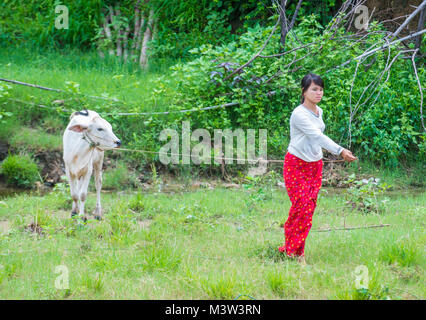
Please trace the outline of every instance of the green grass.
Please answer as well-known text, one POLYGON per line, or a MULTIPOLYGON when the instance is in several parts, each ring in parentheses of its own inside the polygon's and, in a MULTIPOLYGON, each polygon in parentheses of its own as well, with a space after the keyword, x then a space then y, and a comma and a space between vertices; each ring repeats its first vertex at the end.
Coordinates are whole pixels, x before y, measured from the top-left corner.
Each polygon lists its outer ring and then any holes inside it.
POLYGON ((58 135, 54 135, 46 133, 42 131, 33 129, 31 128, 21 127, 12 135, 8 141, 14 148, 18 149, 22 149, 36 151, 49 151, 53 150, 58 151, 62 151, 62 137, 58 135))
MULTIPOLYGON (((283 189, 274 189, 271 197, 253 203, 247 190, 219 188, 180 193, 104 193, 102 197, 105 218, 102 222, 90 219, 86 225, 78 225, 69 218, 71 208, 66 188, 59 188, 46 196, 24 195, 2 199, 3 203, 0 207, 0 221, 9 221, 9 231, 0 235, 0 298, 9 299, 233 299, 240 295, 264 299, 424 299, 425 237, 422 228, 426 199, 424 192, 407 192, 392 196, 382 214, 363 214, 345 207, 344 200, 334 189, 322 189, 305 250, 308 266, 302 268, 296 261, 279 257, 278 248, 283 242, 283 229, 278 226, 285 221, 290 205, 288 197, 283 189), (342 227, 344 218, 347 227, 384 223, 391 227, 345 231, 315 232, 319 227, 342 227), (55 281, 59 275, 54 269, 58 266, 66 266, 69 272, 69 290, 55 288, 55 281), (368 287, 360 290, 355 287, 356 268, 361 265, 367 266, 369 280, 368 287), (27 226, 32 223, 42 227, 42 233, 30 232, 27 226)), ((92 192, 87 201, 87 213, 95 208, 96 198, 92 192)))
MULTIPOLYGON (((76 89, 85 96, 41 90, 29 87, 10 84, 13 88, 9 91, 13 98, 54 107, 50 102, 65 99, 65 103, 62 107, 73 110, 79 110, 85 107, 89 109, 111 112, 118 109, 122 112, 135 112, 166 111, 170 102, 170 97, 173 93, 174 80, 171 79, 170 88, 164 88, 157 83, 158 77, 168 77, 168 71, 166 67, 143 72, 137 65, 121 63, 109 57, 105 60, 100 59, 94 52, 83 53, 78 51, 63 53, 23 48, 19 50, 12 48, 1 48, 0 53, 0 76, 7 79, 11 79, 57 89, 73 91, 73 84, 79 85, 76 89), (118 98, 122 102, 116 103, 105 100, 87 98, 91 96, 118 98)), ((9 105, 14 106, 13 111, 24 113, 35 107, 9 101, 9 105)), ((45 110, 46 115, 51 111, 45 110)), ((36 108, 38 113, 40 109, 36 108)))

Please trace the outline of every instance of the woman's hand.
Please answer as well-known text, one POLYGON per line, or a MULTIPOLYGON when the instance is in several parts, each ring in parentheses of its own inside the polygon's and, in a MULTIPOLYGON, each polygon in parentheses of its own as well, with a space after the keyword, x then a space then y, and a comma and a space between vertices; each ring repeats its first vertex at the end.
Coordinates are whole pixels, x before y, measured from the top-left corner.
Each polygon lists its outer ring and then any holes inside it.
POLYGON ((345 149, 341 152, 340 156, 341 155, 345 161, 350 162, 354 161, 354 160, 358 159, 358 158, 354 156, 350 150, 345 149))

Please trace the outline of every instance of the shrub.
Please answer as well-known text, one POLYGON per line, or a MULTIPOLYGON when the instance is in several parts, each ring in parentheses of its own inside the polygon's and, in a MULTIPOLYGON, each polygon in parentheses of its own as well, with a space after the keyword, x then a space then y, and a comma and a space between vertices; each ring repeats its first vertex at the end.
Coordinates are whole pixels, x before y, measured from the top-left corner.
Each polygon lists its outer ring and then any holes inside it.
POLYGON ((39 181, 40 175, 36 163, 27 155, 22 156, 20 155, 9 155, 3 162, 1 168, 1 173, 5 176, 7 184, 14 186, 27 188, 31 188, 38 179, 39 181))
POLYGON ((150 213, 146 212, 148 208, 148 203, 142 193, 138 193, 129 200, 128 204, 128 208, 134 212, 139 213, 140 213, 144 212, 147 217, 148 219, 148 217, 152 218, 152 216, 150 213))

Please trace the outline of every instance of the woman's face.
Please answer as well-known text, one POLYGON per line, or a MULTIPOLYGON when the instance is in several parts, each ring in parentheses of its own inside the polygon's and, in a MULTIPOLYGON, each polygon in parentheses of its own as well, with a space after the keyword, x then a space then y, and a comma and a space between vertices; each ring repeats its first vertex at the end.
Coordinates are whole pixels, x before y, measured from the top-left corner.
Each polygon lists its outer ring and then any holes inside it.
POLYGON ((307 100, 315 104, 319 103, 321 101, 323 94, 323 88, 313 82, 312 82, 308 89, 303 93, 305 100, 307 100))

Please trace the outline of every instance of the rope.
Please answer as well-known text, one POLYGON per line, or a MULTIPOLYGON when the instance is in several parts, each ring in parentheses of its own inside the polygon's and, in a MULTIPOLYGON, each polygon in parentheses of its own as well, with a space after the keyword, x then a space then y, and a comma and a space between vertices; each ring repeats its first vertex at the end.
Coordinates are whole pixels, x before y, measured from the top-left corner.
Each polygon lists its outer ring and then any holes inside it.
MULTIPOLYGON (((257 159, 233 158, 221 157, 210 157, 210 159, 228 160, 245 161, 251 161, 255 163, 259 162, 260 161, 274 163, 283 163, 284 161, 285 160, 273 159, 265 159, 261 158, 257 159)), ((117 148, 113 148, 109 150, 113 150, 115 151, 136 152, 145 153, 158 154, 175 155, 182 156, 191 157, 191 155, 178 153, 164 152, 159 152, 144 150, 133 149, 117 148)), ((322 161, 327 163, 334 162, 342 162, 346 161, 344 159, 336 160, 326 160, 328 159, 322 161)))
MULTIPOLYGON (((236 102, 226 104, 198 109, 180 110, 167 112, 147 113, 133 113, 125 114, 127 113, 111 114, 105 114, 108 115, 139 115, 146 114, 144 115, 155 114, 168 114, 174 112, 179 112, 198 111, 211 109, 218 108, 222 108, 239 104, 236 102)), ((126 151, 129 152, 152 153, 157 154, 178 155, 189 157, 192 155, 178 154, 163 152, 158 152, 143 150, 132 149, 118 148, 114 148, 110 150, 126 151)), ((31 105, 58 111, 59 110, 71 113, 75 111, 66 109, 60 108, 51 107, 47 106, 24 101, 17 99, 9 98, 5 98, 8 100, 18 102, 25 104, 29 104, 31 105)), ((217 157, 213 157, 214 159, 238 161, 245 161, 249 159, 229 158, 217 157)), ((279 160, 271 159, 269 160, 262 160, 271 163, 281 163, 285 160, 279 160)), ((331 163, 336 162, 345 162, 342 158, 341 160, 323 160, 323 162, 331 163)), ((258 162, 260 160, 250 159, 250 161, 254 161, 258 162)))
POLYGON ((317 229, 313 229, 310 231, 315 232, 325 232, 339 230, 350 230, 357 229, 372 228, 376 228, 392 226, 389 224, 379 224, 381 225, 376 225, 358 226, 353 227, 335 228, 329 228, 321 229, 323 228, 317 229))

